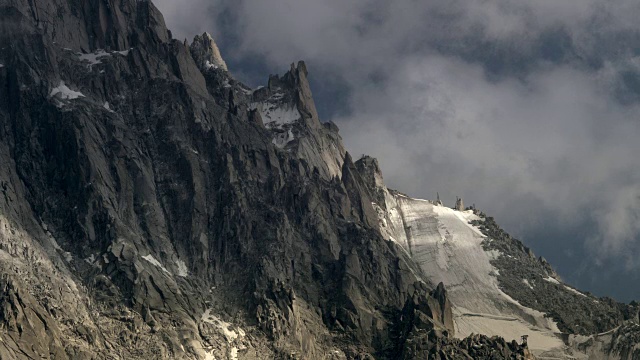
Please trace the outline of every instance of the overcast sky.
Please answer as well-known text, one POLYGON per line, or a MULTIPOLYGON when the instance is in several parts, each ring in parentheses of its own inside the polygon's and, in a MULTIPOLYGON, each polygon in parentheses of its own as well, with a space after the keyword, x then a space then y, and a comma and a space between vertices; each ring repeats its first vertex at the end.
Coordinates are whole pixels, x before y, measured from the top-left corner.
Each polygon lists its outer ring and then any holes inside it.
POLYGON ((383 0, 155 0, 177 39, 207 31, 213 34, 233 75, 253 86, 265 84, 269 73, 283 73, 292 61, 306 60, 316 101, 323 120, 338 123, 346 146, 355 157, 365 153, 379 158, 387 185, 415 197, 434 198, 437 191, 450 206, 458 195, 496 218, 498 223, 550 261, 567 282, 598 295, 610 295, 625 301, 640 299, 640 187, 640 1, 634 0, 483 0, 479 1, 383 0))

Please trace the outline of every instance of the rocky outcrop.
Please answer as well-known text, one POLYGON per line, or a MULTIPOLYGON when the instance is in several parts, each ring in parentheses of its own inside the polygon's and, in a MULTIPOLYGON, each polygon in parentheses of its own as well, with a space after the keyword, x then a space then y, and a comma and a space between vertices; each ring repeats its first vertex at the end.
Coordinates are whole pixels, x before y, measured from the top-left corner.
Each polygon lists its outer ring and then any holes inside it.
POLYGON ((634 318, 633 310, 623 311, 627 306, 606 298, 599 299, 588 293, 582 293, 563 283, 547 261, 543 257, 537 258, 532 250, 505 232, 496 224, 494 219, 476 210, 481 219, 473 222, 488 238, 482 245, 487 251, 496 251, 499 255, 491 262, 499 271, 497 278, 502 289, 509 295, 525 306, 548 313, 557 323, 560 330, 567 333, 586 335, 606 332, 620 325, 627 319, 634 318), (525 282, 529 285, 522 286, 525 282))
POLYGON ((281 77, 277 75, 270 76, 267 87, 259 88, 252 92, 249 106, 249 110, 256 110, 265 126, 272 134, 272 143, 278 148, 288 152, 297 158, 306 162, 312 169, 316 169, 322 178, 329 181, 334 177, 340 177, 346 152, 336 125, 332 123, 321 123, 314 102, 307 77, 307 69, 304 61, 297 64, 291 64, 290 70, 281 77))
POLYGON ((454 208, 455 210, 459 211, 463 211, 465 210, 464 203, 462 199, 463 198, 460 198, 456 197, 456 202, 454 208))
POLYGON ((466 360, 477 359, 506 359, 529 360, 536 359, 529 351, 525 345, 519 344, 514 341, 508 342, 501 338, 497 337, 489 337, 481 335, 473 335, 463 340, 451 340, 441 336, 438 332, 432 330, 428 332, 423 331, 412 334, 409 338, 401 359, 462 359, 466 360))
POLYGON ((377 159, 367 156, 362 156, 355 164, 358 171, 361 175, 367 188, 371 191, 373 199, 372 200, 379 206, 385 206, 386 203, 385 198, 385 192, 386 188, 384 182, 381 169, 380 168, 377 159))
POLYGON ((440 198, 439 193, 437 193, 437 197, 435 202, 434 204, 439 206, 443 206, 443 204, 440 198))
POLYGON ((226 63, 223 59, 217 45, 211 35, 205 32, 201 35, 196 35, 193 40, 190 46, 191 55, 200 69, 203 71, 219 68, 227 72, 228 70, 226 63))
POLYGON ((51 356, 57 358, 65 355, 61 339, 61 333, 48 311, 41 306, 35 299, 9 279, 2 279, 0 283, 0 319, 4 336, 2 338, 3 344, 0 348, 0 357, 8 359, 22 357, 38 358, 51 356))
POLYGON ((579 351, 578 354, 582 354, 589 359, 615 359, 630 360, 640 358, 640 327, 636 322, 628 321, 621 326, 604 333, 596 334, 587 336, 571 334, 567 336, 567 343, 579 351))

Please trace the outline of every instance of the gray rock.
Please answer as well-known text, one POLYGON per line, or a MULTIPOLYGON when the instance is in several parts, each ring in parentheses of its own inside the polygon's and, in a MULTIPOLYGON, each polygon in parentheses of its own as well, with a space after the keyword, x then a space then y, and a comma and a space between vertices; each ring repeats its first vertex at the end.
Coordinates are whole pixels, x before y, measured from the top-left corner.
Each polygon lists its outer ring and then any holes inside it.
POLYGON ((221 55, 219 48, 209 33, 206 32, 201 35, 196 35, 193 40, 192 44, 190 46, 190 50, 193 58, 200 69, 204 72, 209 70, 218 68, 228 72, 227 66, 221 55))
POLYGON ((464 203, 462 199, 463 198, 460 198, 456 197, 456 202, 454 208, 454 209, 459 211, 463 211, 465 210, 464 203))

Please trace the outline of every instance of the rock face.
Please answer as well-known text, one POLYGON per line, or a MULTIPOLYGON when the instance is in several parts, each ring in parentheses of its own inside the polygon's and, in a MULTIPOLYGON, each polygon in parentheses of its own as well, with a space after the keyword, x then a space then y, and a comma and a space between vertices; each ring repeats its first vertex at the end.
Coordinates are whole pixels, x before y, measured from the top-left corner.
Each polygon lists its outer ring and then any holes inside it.
POLYGON ((434 203, 409 198, 385 187, 376 159, 366 158, 355 162, 345 150, 336 125, 319 121, 303 61, 282 76, 271 76, 266 87, 251 89, 232 78, 213 40, 206 34, 196 37, 190 45, 172 38, 154 4, 143 0, 0 0, 0 198, 0 357, 10 359, 257 359, 270 358, 347 359, 384 358, 505 359, 530 357, 527 347, 501 338, 475 335, 459 340, 456 289, 432 280, 447 272, 427 274, 419 258, 425 248, 419 241, 434 223, 425 212, 408 212, 434 203))
POLYGON ((268 86, 259 88, 250 93, 251 97, 248 110, 260 115, 263 124, 272 134, 272 143, 278 148, 286 151, 296 158, 304 160, 312 169, 316 169, 321 177, 329 181, 336 177, 341 177, 346 152, 338 132, 338 127, 332 123, 321 123, 317 113, 307 77, 307 69, 304 62, 291 65, 290 71, 283 76, 274 75, 269 77, 268 86))
POLYGON ((440 343, 459 348, 446 334, 452 333, 451 308, 442 285, 434 289, 400 247, 382 238, 368 186, 343 146, 336 125, 320 123, 313 101, 304 63, 300 62, 282 77, 272 75, 266 88, 251 90, 232 78, 209 35, 197 36, 191 45, 173 39, 152 2, 135 0, 63 1, 0 0, 0 112, 0 274, 0 356, 12 359, 50 358, 63 359, 348 358, 381 357, 396 358, 405 351, 406 338, 413 329, 436 332, 440 343))
POLYGON ((226 71, 228 70, 226 63, 223 59, 217 45, 211 35, 205 32, 201 35, 195 36, 191 45, 190 46, 190 50, 193 58, 200 69, 206 70, 219 68, 226 71))
POLYGON ((463 211, 465 210, 464 203, 462 199, 463 198, 457 198, 456 201, 454 208, 455 210, 459 211, 463 211))

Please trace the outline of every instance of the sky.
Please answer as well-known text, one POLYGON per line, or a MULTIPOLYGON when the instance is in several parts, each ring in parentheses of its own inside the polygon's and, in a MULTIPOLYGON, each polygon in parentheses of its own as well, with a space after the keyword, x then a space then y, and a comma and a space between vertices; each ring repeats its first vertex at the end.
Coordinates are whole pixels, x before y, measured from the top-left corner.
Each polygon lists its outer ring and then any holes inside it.
POLYGON ((312 87, 322 120, 336 122, 349 152, 356 158, 365 153, 379 159, 387 185, 415 197, 433 199, 437 193, 451 206, 457 195, 493 217, 504 228, 551 262, 564 280, 580 289, 624 301, 640 298, 640 278, 640 26, 640 3, 636 0, 445 0, 351 0, 155 0, 175 38, 190 38, 205 31, 212 33, 233 75, 251 86, 264 85, 270 73, 284 73, 293 61, 306 60, 312 87))

